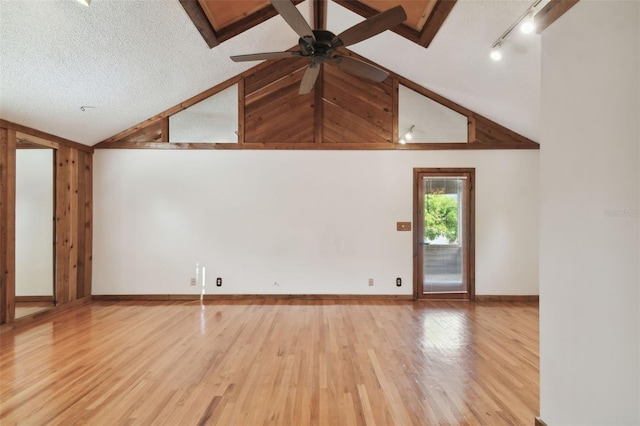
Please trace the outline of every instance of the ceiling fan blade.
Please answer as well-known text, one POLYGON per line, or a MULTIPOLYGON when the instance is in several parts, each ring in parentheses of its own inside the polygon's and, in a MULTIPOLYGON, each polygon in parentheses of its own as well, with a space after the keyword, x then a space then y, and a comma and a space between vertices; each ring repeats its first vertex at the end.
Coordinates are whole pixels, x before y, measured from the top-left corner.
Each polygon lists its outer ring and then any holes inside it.
POLYGON ((315 41, 315 37, 310 26, 296 7, 290 0, 271 0, 271 3, 276 10, 288 24, 301 38, 308 37, 315 41))
POLYGON ((347 46, 355 44, 396 26, 408 19, 402 6, 399 5, 371 17, 359 23, 344 31, 337 36, 341 43, 335 47, 347 46))
POLYGON ((308 67, 303 76, 298 93, 302 95, 302 94, 306 94, 310 93, 313 89, 320 70, 320 66, 318 64, 312 63, 308 67))
POLYGON ((261 53, 231 56, 230 58, 235 62, 254 61, 262 60, 281 59, 301 56, 299 52, 270 52, 266 53, 261 53))
POLYGON ((346 56, 339 56, 337 55, 332 58, 337 67, 344 71, 359 77, 361 77, 378 82, 384 81, 389 75, 387 72, 370 64, 354 58, 346 56))

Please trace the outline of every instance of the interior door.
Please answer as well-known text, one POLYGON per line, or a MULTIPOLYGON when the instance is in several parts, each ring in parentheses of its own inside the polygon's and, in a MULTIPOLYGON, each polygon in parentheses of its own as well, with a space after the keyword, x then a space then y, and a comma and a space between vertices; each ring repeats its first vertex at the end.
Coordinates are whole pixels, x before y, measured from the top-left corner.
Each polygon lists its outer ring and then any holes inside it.
POLYGON ((419 299, 458 299, 473 300, 475 296, 474 285, 474 252, 473 248, 474 204, 473 188, 474 184, 474 169, 414 169, 415 235, 415 261, 414 298, 419 299))

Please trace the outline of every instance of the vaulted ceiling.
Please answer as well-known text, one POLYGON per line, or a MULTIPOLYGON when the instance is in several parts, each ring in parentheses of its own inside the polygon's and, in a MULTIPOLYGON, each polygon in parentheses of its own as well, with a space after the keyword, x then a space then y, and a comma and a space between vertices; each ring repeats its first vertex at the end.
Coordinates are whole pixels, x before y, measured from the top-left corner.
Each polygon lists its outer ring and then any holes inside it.
MULTIPOLYGON (((251 68, 255 63, 232 63, 229 56, 247 53, 287 50, 296 45, 298 37, 266 1, 160 0, 153 1, 93 0, 89 9, 72 0, 33 1, 29 0, 3 1, 0 6, 0 118, 91 146, 251 68), (193 16, 193 6, 199 6, 207 19, 208 31, 193 16)), ((295 1, 304 18, 316 28, 327 28, 336 34, 381 10, 403 3, 409 17, 403 25, 350 47, 352 51, 424 87, 534 140, 538 139, 540 41, 537 35, 525 37, 515 33, 505 47, 505 59, 498 64, 488 58, 490 46, 531 4, 525 0, 393 1, 306 1, 295 1)))

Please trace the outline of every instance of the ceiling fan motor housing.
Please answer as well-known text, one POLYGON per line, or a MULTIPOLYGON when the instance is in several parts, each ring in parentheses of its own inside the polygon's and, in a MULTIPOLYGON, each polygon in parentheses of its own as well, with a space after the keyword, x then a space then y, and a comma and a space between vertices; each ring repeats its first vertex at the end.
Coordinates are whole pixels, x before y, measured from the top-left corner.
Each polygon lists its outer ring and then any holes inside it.
POLYGON ((332 32, 325 30, 313 30, 315 41, 310 37, 301 37, 299 40, 299 45, 301 50, 302 56, 310 56, 313 58, 313 62, 317 64, 325 62, 333 53, 338 47, 342 46, 341 41, 332 32))

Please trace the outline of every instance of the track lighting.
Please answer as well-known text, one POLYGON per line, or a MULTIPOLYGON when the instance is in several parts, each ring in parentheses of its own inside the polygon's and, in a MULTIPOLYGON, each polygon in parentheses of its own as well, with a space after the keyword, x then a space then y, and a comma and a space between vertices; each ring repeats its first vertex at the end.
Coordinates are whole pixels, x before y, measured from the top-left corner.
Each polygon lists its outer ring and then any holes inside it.
POLYGON ((516 20, 493 44, 490 56, 494 61, 498 61, 502 59, 502 54, 500 49, 506 38, 509 37, 512 32, 516 27, 520 26, 521 31, 526 34, 532 33, 535 28, 535 24, 534 19, 536 8, 543 0, 536 0, 527 10, 527 11, 516 20))
POLYGON ((533 13, 533 8, 528 11, 529 12, 526 17, 522 22, 520 26, 520 28, 521 32, 525 34, 529 34, 533 32, 535 29, 535 25, 533 13))
POLYGON ((490 55, 491 59, 495 61, 499 61, 502 59, 501 42, 500 42, 492 48, 490 55))
POLYGON ((411 125, 411 126, 407 132, 399 139, 399 143, 401 144, 405 144, 407 140, 412 140, 412 132, 415 126, 416 125, 411 125))

